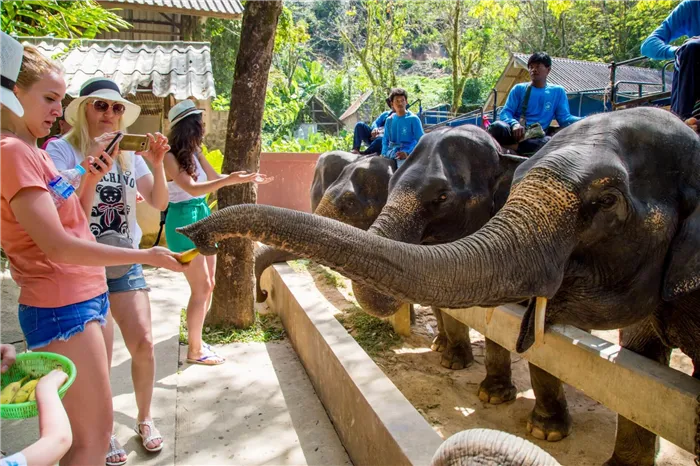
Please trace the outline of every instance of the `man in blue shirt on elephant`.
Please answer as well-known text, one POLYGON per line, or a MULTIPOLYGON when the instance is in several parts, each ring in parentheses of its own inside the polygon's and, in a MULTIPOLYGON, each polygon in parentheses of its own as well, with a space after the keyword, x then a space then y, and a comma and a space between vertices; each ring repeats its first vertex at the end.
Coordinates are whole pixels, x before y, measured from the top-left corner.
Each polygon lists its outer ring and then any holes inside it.
POLYGON ((675 65, 671 95, 671 110, 685 121, 692 116, 700 117, 700 1, 685 0, 677 6, 663 22, 642 44, 641 51, 643 55, 655 60, 675 60, 675 65), (672 41, 684 36, 691 38, 679 47, 670 45, 672 41))
POLYGON ((404 89, 398 88, 393 88, 389 96, 389 101, 394 112, 386 121, 383 139, 382 152, 383 157, 396 160, 397 168, 400 168, 411 153, 424 133, 420 119, 410 111, 407 111, 408 101, 407 93, 404 89))
POLYGON ((519 155, 530 156, 536 152, 549 141, 550 137, 544 134, 555 117, 560 127, 566 127, 578 121, 579 117, 571 115, 565 89, 561 86, 548 84, 547 77, 551 69, 551 58, 545 52, 537 52, 529 57, 528 66, 531 82, 518 84, 511 89, 505 105, 501 111, 499 117, 500 121, 495 122, 489 126, 488 131, 501 145, 507 148, 513 148, 519 155))

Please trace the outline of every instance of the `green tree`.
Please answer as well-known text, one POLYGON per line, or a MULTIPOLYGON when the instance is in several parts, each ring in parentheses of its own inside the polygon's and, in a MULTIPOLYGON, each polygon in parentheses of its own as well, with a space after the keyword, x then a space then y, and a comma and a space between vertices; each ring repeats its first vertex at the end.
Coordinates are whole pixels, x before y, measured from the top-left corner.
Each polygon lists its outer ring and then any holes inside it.
POLYGON ((130 28, 130 24, 111 10, 104 9, 96 2, 92 0, 61 1, 51 0, 36 0, 6 1, 2 0, 0 12, 2 30, 8 34, 20 36, 44 36, 51 35, 58 38, 75 38, 92 39, 101 32, 114 31, 130 28))
MULTIPOLYGON (((228 101, 233 84, 233 72, 240 43, 241 29, 241 21, 237 20, 229 20, 214 18, 208 18, 204 27, 204 38, 211 43, 211 58, 213 75, 219 101, 228 101)), ((222 108, 228 105, 222 102, 222 108)))

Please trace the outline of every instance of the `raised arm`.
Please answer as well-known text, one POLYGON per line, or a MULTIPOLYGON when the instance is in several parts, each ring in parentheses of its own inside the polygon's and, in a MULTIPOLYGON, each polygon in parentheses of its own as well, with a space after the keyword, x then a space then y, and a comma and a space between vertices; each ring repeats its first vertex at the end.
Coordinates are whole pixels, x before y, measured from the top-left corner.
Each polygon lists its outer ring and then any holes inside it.
POLYGON ((700 14, 700 6, 695 0, 681 2, 662 23, 641 45, 641 54, 649 58, 656 60, 671 60, 675 58, 675 52, 678 47, 670 45, 670 42, 680 37, 689 33, 690 25, 691 21, 700 14))

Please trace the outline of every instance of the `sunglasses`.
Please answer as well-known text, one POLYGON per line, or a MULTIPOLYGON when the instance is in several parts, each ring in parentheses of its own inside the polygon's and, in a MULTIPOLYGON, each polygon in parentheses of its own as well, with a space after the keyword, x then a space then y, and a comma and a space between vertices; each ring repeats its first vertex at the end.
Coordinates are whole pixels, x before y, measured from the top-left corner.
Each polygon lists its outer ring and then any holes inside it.
MULTIPOLYGON (((101 100, 96 100, 92 103, 94 110, 101 113, 105 113, 110 108, 110 104, 108 102, 101 100)), ((112 110, 115 115, 119 116, 123 115, 126 109, 125 105, 121 103, 116 102, 111 105, 112 110)))

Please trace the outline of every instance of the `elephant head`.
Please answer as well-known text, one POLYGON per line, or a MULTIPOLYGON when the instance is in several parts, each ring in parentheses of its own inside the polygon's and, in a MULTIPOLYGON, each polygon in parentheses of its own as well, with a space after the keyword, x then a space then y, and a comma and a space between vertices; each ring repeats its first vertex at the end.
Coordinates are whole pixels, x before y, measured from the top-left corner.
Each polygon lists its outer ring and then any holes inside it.
MULTIPOLYGON (((543 149, 516 170, 510 194, 504 207, 476 233, 451 243, 435 245, 413 245, 390 240, 332 220, 272 207, 245 205, 226 208, 201 221, 181 229, 206 254, 215 254, 217 241, 241 235, 271 243, 330 266, 350 278, 407 301, 441 307, 494 306, 538 297, 550 299, 545 324, 566 323, 585 329, 612 329, 625 327, 648 317, 662 300, 673 300, 700 288, 700 138, 671 113, 655 108, 639 108, 591 116, 559 132, 543 149)), ((516 347, 522 353, 534 342, 535 310, 532 304, 525 315, 516 347)))
MULTIPOLYGON (((431 132, 424 136, 402 168, 390 179, 388 200, 381 213, 368 231, 386 238, 413 244, 439 244, 456 240, 476 231, 486 223, 505 203, 515 169, 526 158, 500 154, 500 149, 494 139, 485 131, 475 126, 466 125, 431 132)), ((398 311, 402 302, 391 296, 379 293, 375 288, 353 282, 353 291, 359 303, 366 312, 381 317, 386 317, 398 311)))
POLYGON ((505 432, 489 429, 469 429, 453 435, 443 442, 434 455, 431 462, 431 466, 470 466, 474 465, 487 466, 558 466, 559 464, 553 457, 539 447, 528 441, 505 432))
MULTIPOLYGON (((380 157, 365 157, 342 151, 332 151, 321 154, 316 165, 311 190, 311 201, 312 211, 317 215, 335 219, 365 230, 373 223, 386 202, 389 181, 394 171, 392 160, 380 157)), ((267 292, 260 287, 260 279, 265 269, 274 263, 295 259, 296 255, 264 244, 255 251, 256 300, 263 303, 267 298, 267 292)))

